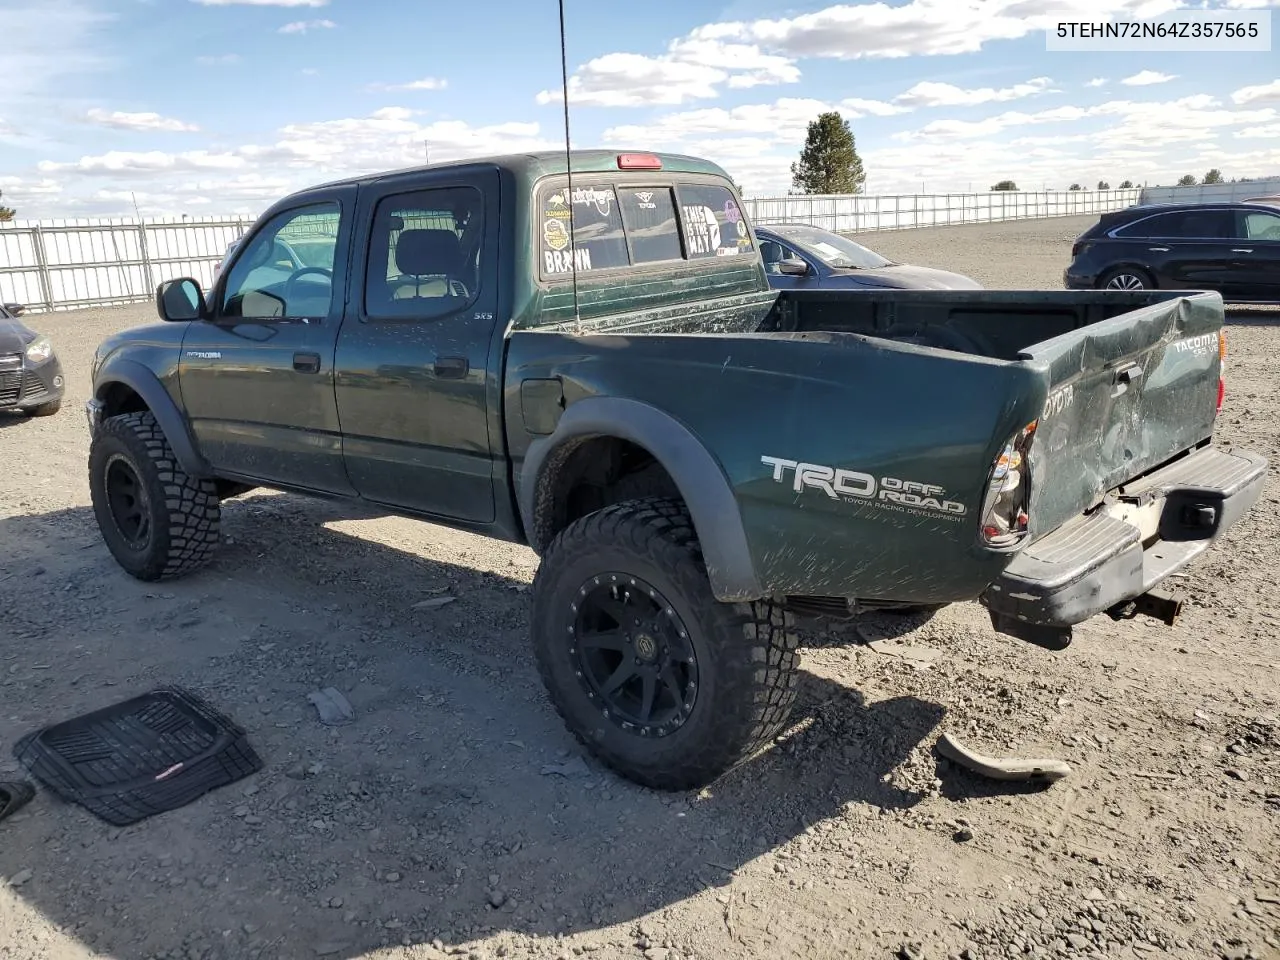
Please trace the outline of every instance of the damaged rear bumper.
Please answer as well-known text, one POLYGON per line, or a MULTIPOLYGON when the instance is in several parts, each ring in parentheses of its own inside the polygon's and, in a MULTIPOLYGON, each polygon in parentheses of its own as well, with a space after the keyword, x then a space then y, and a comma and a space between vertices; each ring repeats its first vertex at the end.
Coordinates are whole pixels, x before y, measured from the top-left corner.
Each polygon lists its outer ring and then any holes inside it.
POLYGON ((1264 487, 1268 460, 1248 451, 1226 451, 1209 445, 1119 489, 1114 503, 1076 518, 1027 547, 980 598, 990 611, 994 629, 1056 650, 1068 645, 1072 626, 1103 612, 1161 610, 1167 622, 1176 614, 1176 604, 1158 597, 1148 602, 1148 595, 1159 583, 1203 553, 1255 505, 1264 487))

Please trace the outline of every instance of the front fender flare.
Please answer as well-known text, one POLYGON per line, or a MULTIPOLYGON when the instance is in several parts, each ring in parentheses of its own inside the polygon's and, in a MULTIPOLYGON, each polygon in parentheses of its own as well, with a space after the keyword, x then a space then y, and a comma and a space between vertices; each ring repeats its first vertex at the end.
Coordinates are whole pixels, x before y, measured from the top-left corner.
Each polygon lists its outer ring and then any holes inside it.
POLYGON ((656 458, 675 483, 688 508, 697 533, 713 593, 720 602, 737 602, 758 599, 766 595, 755 572, 738 505, 724 470, 692 432, 673 416, 642 402, 623 398, 593 397, 576 402, 565 411, 552 434, 533 441, 524 460, 517 485, 518 506, 531 543, 534 539, 538 489, 544 482, 549 458, 574 440, 594 436, 613 437, 640 445, 656 458))
POLYGON ((123 384, 138 394, 156 419, 183 471, 192 478, 207 478, 213 476, 210 467, 198 451, 179 408, 154 372, 139 361, 121 358, 108 360, 95 377, 94 396, 99 401, 104 400, 109 387, 115 383, 123 384))

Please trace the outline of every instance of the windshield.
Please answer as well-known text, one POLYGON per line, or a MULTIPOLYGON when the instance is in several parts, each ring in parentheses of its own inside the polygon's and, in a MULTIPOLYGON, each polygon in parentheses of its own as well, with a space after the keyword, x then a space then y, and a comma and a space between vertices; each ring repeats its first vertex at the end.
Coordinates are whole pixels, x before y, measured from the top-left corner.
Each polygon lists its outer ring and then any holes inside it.
POLYGON ((767 227, 789 245, 832 268, 875 269, 893 265, 891 261, 847 238, 836 233, 819 228, 807 226, 767 227))

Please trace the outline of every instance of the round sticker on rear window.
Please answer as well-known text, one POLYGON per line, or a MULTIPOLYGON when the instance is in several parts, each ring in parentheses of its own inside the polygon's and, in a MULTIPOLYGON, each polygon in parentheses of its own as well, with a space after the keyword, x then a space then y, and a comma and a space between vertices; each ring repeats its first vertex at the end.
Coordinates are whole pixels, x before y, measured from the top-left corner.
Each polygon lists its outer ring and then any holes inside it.
POLYGON ((563 251, 569 244, 569 234, 565 225, 560 219, 547 219, 544 223, 544 241, 549 248, 554 251, 563 251))

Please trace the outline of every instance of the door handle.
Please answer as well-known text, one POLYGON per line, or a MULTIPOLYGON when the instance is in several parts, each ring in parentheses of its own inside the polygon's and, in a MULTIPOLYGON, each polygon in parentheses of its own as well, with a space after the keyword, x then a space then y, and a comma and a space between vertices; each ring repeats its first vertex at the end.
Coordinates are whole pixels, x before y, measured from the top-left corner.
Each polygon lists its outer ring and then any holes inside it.
POLYGON ((1232 250, 1233 253, 1247 254, 1251 254, 1254 250, 1251 248, 1247 249, 1241 248, 1237 248, 1232 250))
POLYGON ((1148 249, 1151 252, 1168 252, 1170 248, 1166 247, 1152 247, 1148 249))
POLYGON ((308 352, 299 352, 294 354, 293 359, 293 369, 298 372, 305 373, 316 373, 320 370, 321 360, 319 354, 308 352))
POLYGON ((439 357, 434 362, 433 369, 436 376, 443 379, 459 379, 465 377, 469 369, 468 359, 464 357, 439 357))

